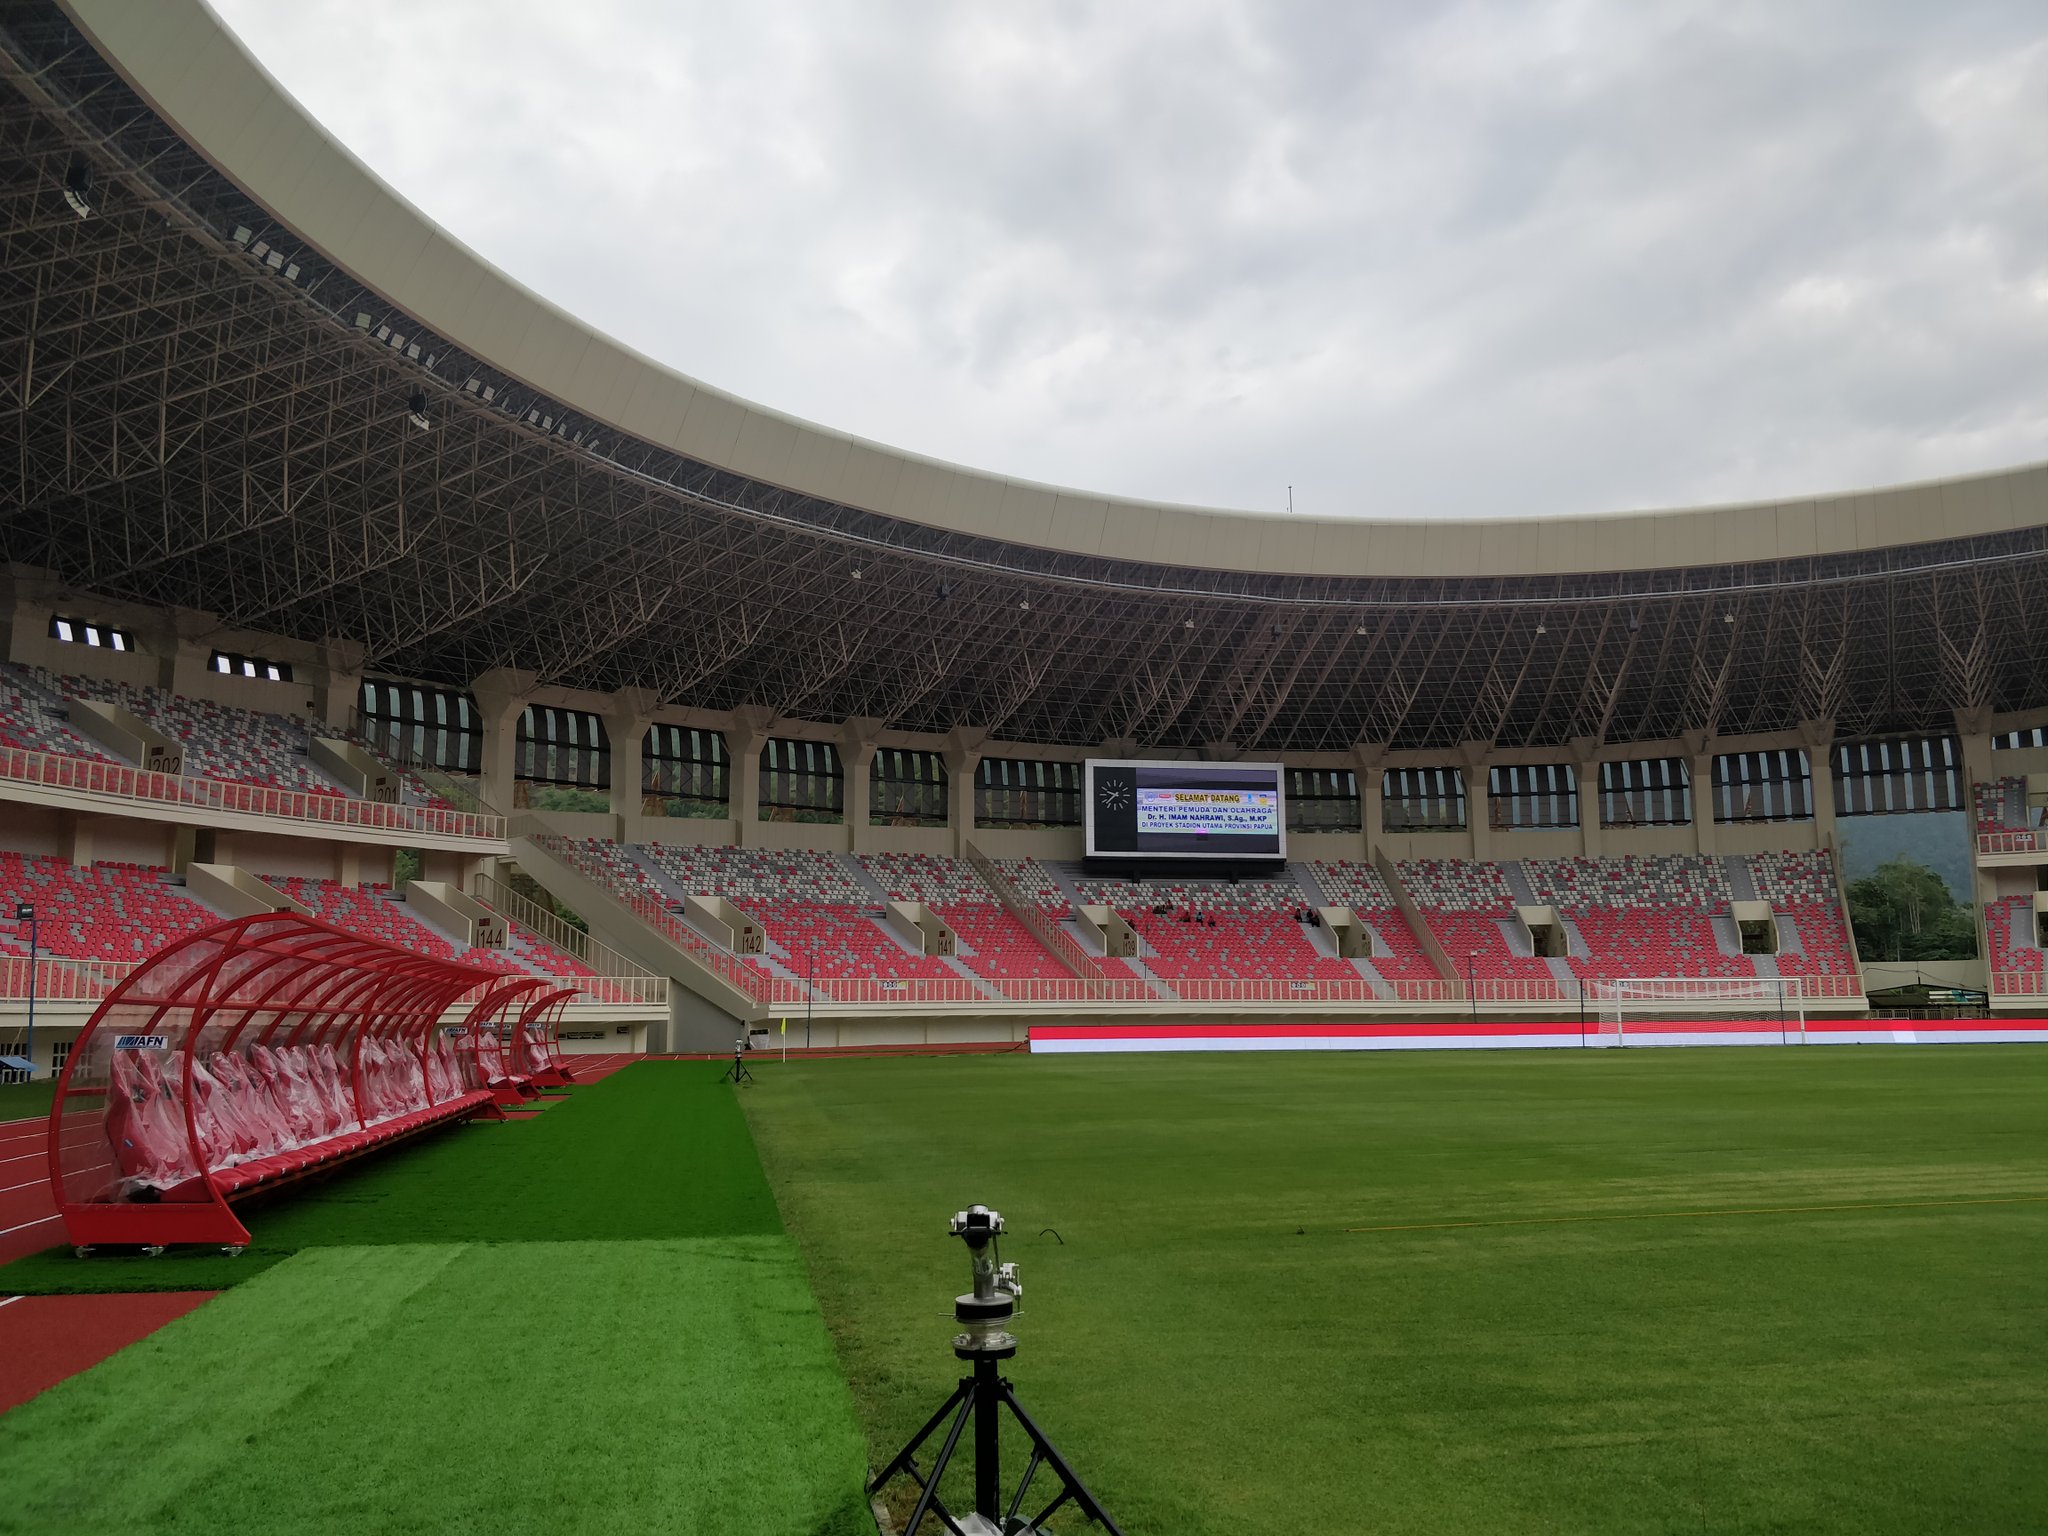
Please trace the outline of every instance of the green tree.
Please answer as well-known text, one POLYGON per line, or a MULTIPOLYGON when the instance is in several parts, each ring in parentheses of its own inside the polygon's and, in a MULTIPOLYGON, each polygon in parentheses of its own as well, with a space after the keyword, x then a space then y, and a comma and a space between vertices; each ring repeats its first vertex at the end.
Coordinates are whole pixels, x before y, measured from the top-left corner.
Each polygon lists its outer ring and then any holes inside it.
POLYGON ((533 809, 558 812, 597 813, 609 813, 611 803, 609 792, 570 786, 537 786, 533 788, 529 804, 533 809))
POLYGON ((1975 923, 1970 909, 1958 902, 1944 880, 1930 867, 1902 855, 1886 861, 1869 875, 1847 885, 1850 916, 1860 953, 1866 960, 1897 961, 1970 959, 1976 955, 1975 923))

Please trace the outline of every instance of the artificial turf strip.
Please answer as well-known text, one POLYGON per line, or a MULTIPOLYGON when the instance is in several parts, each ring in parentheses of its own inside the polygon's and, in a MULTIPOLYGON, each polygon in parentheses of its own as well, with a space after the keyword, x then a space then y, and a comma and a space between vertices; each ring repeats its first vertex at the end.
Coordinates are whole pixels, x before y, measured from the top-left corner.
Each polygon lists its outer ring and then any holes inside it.
POLYGON ((942 1309, 967 1278, 962 1247, 944 1236, 947 1214, 976 1199, 1003 1209, 1028 1299, 1010 1375, 1024 1401, 1126 1529, 1190 1536, 1272 1530, 1460 1532, 2019 1532, 2048 1530, 2048 1202, 2048 1051, 2034 1046, 970 1059, 768 1065, 744 1101, 789 1227, 801 1245, 876 1455, 890 1453, 954 1382, 942 1309), (1720 1209, 1999 1198, 2016 1203, 1357 1233, 1349 1227, 1720 1209))
POLYGON ((45 1078, 33 1082, 6 1084, 0 1084, 0 1122, 44 1116, 49 1112, 54 1091, 54 1079, 45 1078))
POLYGON ((53 1294, 98 1291, 221 1289, 243 1282, 291 1253, 313 1246, 430 1242, 604 1240, 780 1233, 781 1225, 740 1111, 715 1062, 644 1062, 585 1087, 530 1121, 474 1123, 435 1131, 415 1143, 365 1158, 333 1176, 234 1207, 254 1238, 249 1251, 229 1259, 208 1248, 176 1249, 159 1259, 103 1254, 80 1261, 68 1247, 49 1249, 0 1268, 0 1293, 53 1294))
POLYGON ((861 1493, 864 1451, 846 1390, 789 1239, 758 1235, 678 1240, 324 1248, 306 1251, 0 1419, 0 1531, 273 1533, 285 1531, 353 1536, 599 1532, 745 1533, 749 1536, 849 1536, 874 1530, 861 1493))

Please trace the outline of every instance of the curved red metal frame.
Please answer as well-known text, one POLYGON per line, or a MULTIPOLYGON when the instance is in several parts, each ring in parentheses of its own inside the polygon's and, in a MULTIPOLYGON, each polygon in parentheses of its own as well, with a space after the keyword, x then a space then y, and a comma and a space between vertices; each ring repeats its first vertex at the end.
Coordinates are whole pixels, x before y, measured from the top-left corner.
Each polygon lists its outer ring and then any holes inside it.
MULTIPOLYGON (((248 1234, 227 1206, 230 1193, 201 1128, 201 1103, 222 1090, 211 1069, 234 1055, 233 1070, 245 1073, 257 1047, 330 1048, 343 1072, 350 1123, 292 1151, 348 1141, 339 1155, 353 1154, 357 1135, 410 1114, 426 1114, 467 1096, 460 1080, 438 1093, 430 1057, 446 1010, 501 981, 501 974, 430 957, 290 911, 233 919, 166 945, 109 992, 79 1035, 56 1086, 49 1118, 49 1177, 54 1200, 75 1243, 248 1242, 248 1234), (175 1066, 188 1177, 150 1199, 82 1198, 76 1186, 107 1170, 101 1189, 117 1188, 119 1163, 110 1116, 116 1084, 115 1056, 126 1050, 147 1058, 159 1081, 166 1066, 175 1066), (373 1100, 364 1048, 373 1041, 397 1044, 403 1079, 397 1108, 373 1100)), ((387 1088, 394 1058, 380 1044, 372 1053, 387 1088)), ((477 1102, 448 1113, 469 1113, 483 1106, 477 1102)))
MULTIPOLYGON (((515 1106, 537 1095, 537 1087, 516 1067, 517 1056, 508 1061, 502 1032, 513 1005, 530 999, 528 995, 542 991, 551 996, 557 989, 549 979, 532 975, 497 977, 498 983, 473 1005, 462 1026, 470 1057, 480 1085, 491 1090, 500 1106, 515 1106)), ((518 1025, 516 1016, 512 1024, 516 1048, 518 1025)))
POLYGON ((513 1040, 514 1060, 537 1087, 564 1086, 574 1082, 573 1076, 559 1049, 558 1025, 561 1016, 570 1001, 579 994, 576 988, 556 987, 528 1005, 514 1031, 513 1040))

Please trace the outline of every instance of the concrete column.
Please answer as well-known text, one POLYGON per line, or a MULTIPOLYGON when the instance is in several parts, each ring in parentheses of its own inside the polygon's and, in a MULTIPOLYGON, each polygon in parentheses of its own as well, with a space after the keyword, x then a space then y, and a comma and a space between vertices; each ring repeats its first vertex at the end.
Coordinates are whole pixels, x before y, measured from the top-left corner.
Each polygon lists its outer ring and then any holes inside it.
POLYGON ((963 857, 974 830, 974 810, 979 764, 984 754, 982 748, 988 733, 984 727, 960 727, 949 734, 944 754, 948 775, 948 811, 953 857, 963 857))
POLYGON ((324 681, 317 684, 314 696, 318 702, 319 720, 330 728, 341 731, 349 725, 360 702, 364 670, 364 647, 355 641, 330 639, 322 645, 322 662, 324 681))
POLYGON ((95 817, 72 810, 60 810, 55 813, 58 832, 59 855, 75 867, 87 867, 93 863, 95 817))
POLYGON ((1382 842, 1384 834, 1384 762, 1386 747, 1380 744, 1358 743, 1351 749, 1357 778, 1362 811, 1361 860, 1370 861, 1373 850, 1382 842))
POLYGON ((760 767, 762 751, 769 734, 770 713, 762 707, 748 705, 735 710, 727 734, 727 748, 733 776, 730 801, 735 846, 758 846, 760 839, 758 828, 760 813, 760 767))
POLYGON ((610 749, 610 810, 614 816, 639 818, 644 810, 644 741, 659 697, 648 689, 628 687, 612 693, 601 715, 610 749))
POLYGON ((1974 783, 1993 783, 2000 775, 1993 765, 1991 711, 1987 708, 1956 709, 1954 716, 1964 780, 1965 808, 1971 812, 1974 825, 1974 783))
POLYGON ((869 851, 873 848, 873 829, 869 824, 871 803, 870 772, 877 745, 876 736, 884 722, 874 717, 852 717, 842 723, 837 738, 844 780, 844 808, 850 849, 857 853, 869 851))
POLYGON ((38 568, 18 563, 8 563, 0 577, 0 604, 4 604, 7 621, 7 660, 19 662, 36 662, 42 659, 49 645, 48 637, 53 608, 47 594, 52 582, 48 573, 38 568))
POLYGON ((1598 748, 1600 743, 1589 738, 1575 738, 1570 744, 1576 780, 1582 856, 1596 859, 1602 856, 1603 838, 1600 809, 1598 748))
POLYGON ((339 843, 334 845, 334 877, 341 886, 353 888, 366 882, 388 884, 392 875, 393 855, 389 849, 373 849, 360 844, 339 843))
POLYGON ((515 803, 515 752, 518 721, 538 680, 536 674, 512 669, 497 669, 473 679, 470 690, 480 713, 482 728, 482 799, 499 812, 510 815, 515 803))
POLYGON ((1469 832, 1474 860, 1485 861, 1493 858, 1491 810, 1488 788, 1492 743, 1469 742, 1461 745, 1458 755, 1465 783, 1469 832))
POLYGON ((1836 729, 1832 720, 1801 721, 1799 728, 1800 743, 1808 754, 1816 841, 1818 847, 1833 848, 1835 840, 1836 804, 1834 789, 1831 750, 1836 729))
POLYGON ((1705 732, 1689 732, 1683 738, 1690 777, 1690 798, 1697 853, 1703 856, 1716 856, 1717 850, 1712 779, 1712 764, 1715 753, 1711 740, 1705 732))
POLYGON ((209 664, 220 622, 216 615, 199 610, 179 608, 169 612, 173 641, 163 658, 160 685, 182 695, 197 695, 210 671, 209 664))

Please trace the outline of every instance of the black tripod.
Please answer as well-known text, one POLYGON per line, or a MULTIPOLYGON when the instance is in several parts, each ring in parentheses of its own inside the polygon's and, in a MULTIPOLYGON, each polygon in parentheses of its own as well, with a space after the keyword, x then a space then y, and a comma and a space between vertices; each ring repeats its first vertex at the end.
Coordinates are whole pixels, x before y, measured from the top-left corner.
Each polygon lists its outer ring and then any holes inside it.
POLYGON ((1018 1401, 1008 1380, 998 1374, 998 1362, 1014 1357, 1018 1343, 1004 1328, 1014 1315, 1019 1288, 1014 1265, 996 1265, 994 1239, 1002 1230, 1001 1215, 978 1205, 954 1216, 951 1231, 967 1240, 974 1269, 975 1291, 956 1298, 956 1319, 968 1330, 954 1339, 954 1354, 974 1368, 904 1447, 873 1479, 867 1488, 871 1498, 899 1474, 908 1474, 921 1493, 901 1536, 915 1536, 928 1513, 935 1513, 951 1536, 1028 1536, 1070 1502, 1114 1536, 1123 1534, 1018 1401), (968 1525, 951 1515, 937 1491, 971 1417, 974 1425, 974 1512, 968 1525), (1001 1505, 999 1434, 1001 1409, 1007 1408, 1032 1444, 1031 1456, 1005 1510, 1001 1505), (1041 1467, 1048 1465, 1061 1482, 1058 1494, 1031 1521, 1020 1523, 1017 1516, 1041 1467), (929 1475, 921 1473, 915 1459, 922 1447, 950 1417, 950 1424, 929 1475))
POLYGON ((744 1037, 735 1046, 732 1064, 721 1077, 721 1082, 730 1081, 736 1086, 753 1083, 754 1078, 744 1059, 746 1047, 744 1037))

